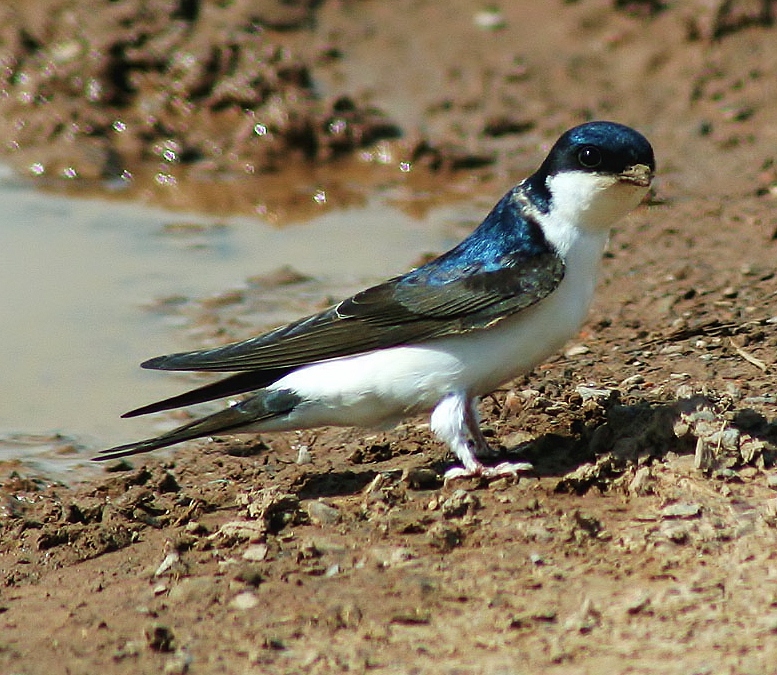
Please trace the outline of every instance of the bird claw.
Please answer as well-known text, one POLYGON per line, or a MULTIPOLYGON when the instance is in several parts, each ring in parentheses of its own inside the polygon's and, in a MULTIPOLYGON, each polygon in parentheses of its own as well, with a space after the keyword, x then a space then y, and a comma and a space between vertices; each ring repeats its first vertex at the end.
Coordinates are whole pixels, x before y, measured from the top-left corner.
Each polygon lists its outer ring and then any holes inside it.
POLYGON ((472 468, 458 467, 453 467, 447 470, 444 475, 444 481, 460 479, 464 478, 481 477, 488 479, 493 479, 508 476, 516 477, 519 473, 532 471, 533 467, 530 463, 524 462, 513 463, 507 462, 503 462, 490 468, 479 463, 472 468))
POLYGON ((483 475, 489 478, 493 478, 505 476, 517 476, 519 473, 533 471, 533 464, 526 462, 519 462, 515 463, 507 462, 503 462, 493 467, 484 467, 483 475))

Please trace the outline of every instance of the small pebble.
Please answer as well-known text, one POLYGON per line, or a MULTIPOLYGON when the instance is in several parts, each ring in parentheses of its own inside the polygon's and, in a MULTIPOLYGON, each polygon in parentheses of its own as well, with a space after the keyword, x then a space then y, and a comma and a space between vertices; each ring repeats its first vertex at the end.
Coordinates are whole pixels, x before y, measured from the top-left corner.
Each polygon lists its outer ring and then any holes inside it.
POLYGON ((659 350, 659 354, 664 355, 682 354, 686 348, 682 345, 673 344, 675 345, 668 345, 664 347, 659 350))
POLYGON ((163 671, 164 675, 183 675, 187 673, 192 661, 192 657, 189 652, 183 649, 178 649, 175 653, 165 664, 163 671))
POLYGON ((257 606, 259 603, 259 598, 255 592, 247 591, 238 594, 230 601, 229 606, 234 609, 243 610, 247 610, 257 606))
POLYGON ((590 352, 590 348, 583 344, 576 344, 571 346, 565 350, 564 355, 568 358, 586 354, 590 352))
POLYGON ((687 420, 682 417, 675 421, 673 425, 673 431, 674 435, 678 438, 682 438, 686 436, 690 431, 690 425, 687 420))
POLYGON ((685 544, 689 542, 691 535, 689 527, 687 523, 665 523, 661 530, 666 538, 676 544, 685 544))
POLYGON ((495 30, 504 28, 507 25, 505 17, 499 9, 495 8, 490 8, 476 12, 473 18, 473 22, 477 28, 488 30, 495 30))
POLYGON ((694 468, 701 471, 706 471, 712 468, 715 462, 715 453, 714 448, 707 443, 704 438, 700 437, 697 440, 694 457, 694 468))
POLYGON ((338 523, 341 519, 341 514, 339 510, 319 500, 310 502, 307 506, 307 511, 310 518, 313 523, 323 525, 329 525, 338 523))
POLYGON ((503 414, 510 415, 514 415, 518 413, 522 406, 522 398, 518 393, 512 390, 506 394, 503 409, 503 414))
POLYGON ((449 551, 461 545, 463 539, 463 535, 459 528, 444 522, 438 521, 429 528, 426 534, 427 539, 431 545, 445 552, 449 551))
POLYGON ((256 562, 265 560, 269 550, 267 544, 257 544, 248 547, 242 554, 243 559, 256 562))
POLYGON ((628 492, 633 495, 640 496, 644 496, 648 494, 652 491, 652 487, 653 479, 650 467, 640 467, 635 473, 634 477, 628 487, 628 492))
POLYGON ((682 502, 680 503, 672 504, 665 507, 661 510, 660 515, 664 518, 694 518, 700 515, 701 511, 701 505, 694 503, 686 503, 682 502))
POLYGON ((738 429, 733 428, 729 428, 715 433, 710 436, 710 442, 721 447, 722 449, 731 453, 739 453, 740 433, 738 429))
POLYGON ((301 465, 311 464, 313 460, 312 461, 312 456, 307 445, 300 445, 298 448, 298 452, 296 460, 296 464, 301 465))
POLYGON ((187 533, 192 534, 200 535, 207 534, 208 532, 207 528, 198 521, 189 521, 184 528, 187 533))
POLYGON ((167 599, 170 604, 191 605, 197 603, 204 605, 208 605, 215 600, 218 594, 218 587, 214 578, 210 577, 192 577, 183 579, 171 588, 168 594, 167 599))
POLYGON ((371 555, 375 560, 378 566, 387 568, 397 565, 402 565, 416 558, 416 556, 410 548, 404 547, 382 548, 375 548, 371 550, 371 555))
POLYGON ((582 398, 584 402, 592 399, 595 400, 607 399, 610 397, 612 390, 607 388, 597 388, 590 386, 580 385, 576 387, 576 391, 582 398))
POLYGON ((474 495, 462 489, 458 489, 447 499, 442 503, 442 513, 445 518, 459 518, 480 507, 479 499, 474 495))
POLYGON ((425 467, 413 467, 405 471, 402 480, 412 489, 416 490, 429 489, 433 489, 439 486, 440 482, 440 477, 437 472, 432 469, 425 467))
POLYGON ((636 385, 644 383, 645 380, 643 376, 639 374, 635 374, 622 380, 619 385, 619 388, 628 390, 636 385))
POLYGON ((251 541, 259 541, 266 535, 267 527, 263 522, 257 521, 229 521, 221 526, 217 532, 209 535, 208 539, 216 539, 220 537, 227 539, 243 539, 251 541))
POLYGON ((522 430, 518 430, 510 433, 502 439, 502 444, 510 451, 514 451, 517 447, 535 440, 537 438, 536 435, 528 431, 522 430))
MULTIPOLYGON (((675 395, 677 399, 689 399, 693 397, 695 392, 693 386, 686 384, 678 386, 675 391, 675 395)), ((679 379, 688 379, 690 376, 686 373, 671 373, 669 378, 674 380, 679 379)))
POLYGON ((161 576, 171 571, 177 564, 180 560, 180 555, 175 551, 168 553, 154 573, 154 576, 161 576))

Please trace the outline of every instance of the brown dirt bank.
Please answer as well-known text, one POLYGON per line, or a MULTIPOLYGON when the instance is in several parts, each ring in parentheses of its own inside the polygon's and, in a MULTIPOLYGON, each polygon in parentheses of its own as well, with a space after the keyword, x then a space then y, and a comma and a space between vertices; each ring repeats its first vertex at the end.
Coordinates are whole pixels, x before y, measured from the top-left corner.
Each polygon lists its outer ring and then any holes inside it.
MULTIPOLYGON (((48 184, 76 187, 107 180, 113 192, 187 208, 269 213, 301 185, 305 202, 318 190, 332 187, 329 206, 353 197, 354 185, 400 184, 417 193, 413 180, 420 172, 464 169, 499 189, 533 166, 540 149, 569 125, 594 117, 616 119, 639 127, 655 141, 666 197, 769 190, 774 181, 771 150, 775 142, 774 105, 777 71, 770 2, 690 2, 667 5, 651 2, 510 3, 488 10, 469 0, 440 3, 417 2, 242 0, 219 2, 37 0, 0 7, 0 151, 20 170, 48 184), (344 159, 359 166, 338 179, 338 166, 344 159)), ((445 190, 445 181, 437 181, 433 190, 445 190)))
MULTIPOLYGON (((2 42, 6 94, 0 112, 10 155, 69 167, 92 145, 103 159, 118 151, 120 168, 179 171, 152 149, 167 136, 141 115, 161 100, 180 147, 214 144, 184 157, 206 174, 234 172, 264 141, 256 134, 241 146, 230 123, 214 122, 220 114, 248 115, 244 99, 208 98, 238 89, 226 64, 258 69, 249 52, 275 40, 286 50, 275 64, 301 63, 314 87, 292 77, 293 105, 327 120, 329 103, 347 95, 371 119, 373 107, 405 134, 402 139, 366 144, 352 161, 394 168, 383 184, 403 184, 421 166, 454 170, 485 156, 489 163, 469 170, 472 198, 490 202, 537 161, 559 130, 589 117, 615 118, 641 128, 656 146, 660 173, 655 197, 614 233, 596 303, 583 334, 566 352, 482 403, 493 443, 534 463, 538 474, 520 481, 441 486, 436 477, 447 459, 417 419, 388 434, 332 429, 189 445, 168 458, 150 456, 86 486, 53 486, 16 467, 3 467, 0 479, 0 663, 4 672, 445 673, 771 673, 777 660, 777 439, 773 370, 777 336, 776 215, 777 55, 770 3, 509 3, 496 10, 465 0, 442 3, 361 1, 310 3, 129 3, 26 3, 24 11, 6 8, 2 42), (198 90, 175 69, 173 55, 197 48, 198 61, 226 42, 238 45, 191 107, 198 90), (98 78, 120 33, 130 89, 88 103, 88 78, 98 78), (104 47, 89 70, 72 27, 103 26, 110 9, 119 29, 83 38, 104 47), (71 115, 103 117, 106 125, 95 135, 49 122, 68 109, 71 115), (125 152, 112 125, 118 110, 131 123, 125 152), (281 22, 258 13, 266 7, 289 10, 281 22), (304 445, 314 462, 295 463, 304 445), (232 28, 212 17, 242 17, 232 28), (255 18, 255 33, 233 28, 255 18), (397 169, 405 158, 416 159, 409 173, 397 169), (37 160, 41 137, 51 147, 37 160)), ((221 299, 170 307, 185 319, 180 341, 237 339, 255 331, 256 308, 268 297, 307 297, 303 279, 258 280, 221 299)), ((289 137, 273 127, 273 161, 284 158, 289 137)), ((257 170, 248 180, 262 193, 262 159, 257 170)), ((307 153, 307 162, 321 162, 333 153, 307 153)), ((445 170, 439 183, 461 179, 445 170)), ((93 92, 112 91, 99 79, 93 92)))

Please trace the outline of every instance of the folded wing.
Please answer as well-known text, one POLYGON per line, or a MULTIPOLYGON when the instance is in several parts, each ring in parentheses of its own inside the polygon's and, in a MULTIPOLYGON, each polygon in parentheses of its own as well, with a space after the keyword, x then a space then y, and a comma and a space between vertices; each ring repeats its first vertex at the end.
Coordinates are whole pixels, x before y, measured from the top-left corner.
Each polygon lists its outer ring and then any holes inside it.
POLYGON ((431 339, 485 329, 541 300, 557 287, 564 274, 564 263, 554 252, 549 252, 526 259, 503 260, 499 269, 483 271, 475 266, 455 278, 435 283, 426 276, 420 280, 411 273, 370 288, 317 315, 311 316, 248 340, 212 349, 161 356, 142 363, 143 367, 152 369, 231 372, 240 371, 266 371, 273 382, 291 369, 311 363, 399 345, 418 343, 431 339))

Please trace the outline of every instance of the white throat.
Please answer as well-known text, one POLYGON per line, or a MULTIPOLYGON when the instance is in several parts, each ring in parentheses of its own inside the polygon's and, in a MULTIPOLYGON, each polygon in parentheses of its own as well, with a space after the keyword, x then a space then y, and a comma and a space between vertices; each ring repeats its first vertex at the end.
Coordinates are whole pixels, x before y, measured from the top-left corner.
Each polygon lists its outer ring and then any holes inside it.
POLYGON ((577 240, 591 238, 604 246, 610 227, 619 219, 635 208, 647 193, 648 188, 620 181, 615 176, 575 171, 567 171, 549 177, 546 182, 551 195, 549 211, 540 218, 546 237, 564 259, 577 240))

